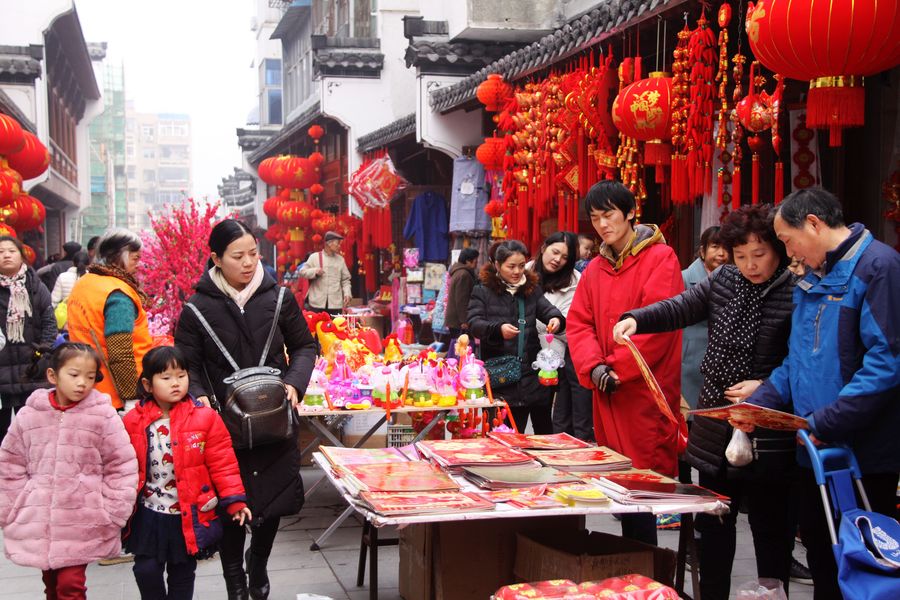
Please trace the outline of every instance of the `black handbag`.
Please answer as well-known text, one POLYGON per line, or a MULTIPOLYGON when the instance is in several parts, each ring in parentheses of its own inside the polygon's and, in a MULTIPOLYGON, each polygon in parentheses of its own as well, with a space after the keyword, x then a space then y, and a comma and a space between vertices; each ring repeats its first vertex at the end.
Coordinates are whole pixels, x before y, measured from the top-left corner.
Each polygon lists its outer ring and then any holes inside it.
POLYGON ((226 398, 219 408, 222 419, 228 430, 235 448, 248 448, 281 441, 293 437, 297 425, 296 416, 287 395, 287 390, 281 378, 281 371, 277 368, 265 366, 266 361, 280 314, 286 288, 280 287, 274 317, 258 366, 241 369, 196 306, 186 303, 195 314, 203 327, 235 371, 222 381, 226 386, 226 398))
POLYGON ((489 376, 491 388, 498 388, 516 383, 521 379, 523 366, 525 338, 525 312, 524 301, 521 297, 517 297, 518 309, 518 325, 519 329, 517 355, 505 355, 484 359, 484 367, 489 376))

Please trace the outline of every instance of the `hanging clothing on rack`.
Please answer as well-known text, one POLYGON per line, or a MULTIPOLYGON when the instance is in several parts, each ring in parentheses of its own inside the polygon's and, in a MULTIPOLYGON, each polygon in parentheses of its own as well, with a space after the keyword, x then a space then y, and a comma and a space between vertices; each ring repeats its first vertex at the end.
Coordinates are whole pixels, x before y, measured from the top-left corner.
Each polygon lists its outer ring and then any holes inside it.
POLYGON ((484 231, 491 231, 490 217, 483 210, 489 199, 489 189, 487 184, 483 165, 474 158, 464 156, 455 159, 452 184, 449 232, 484 231))
POLYGON ((419 249, 419 261, 424 262, 446 262, 449 254, 448 218, 445 198, 439 194, 429 191, 417 196, 414 201, 403 232, 403 237, 409 239, 414 238, 416 244, 419 249))

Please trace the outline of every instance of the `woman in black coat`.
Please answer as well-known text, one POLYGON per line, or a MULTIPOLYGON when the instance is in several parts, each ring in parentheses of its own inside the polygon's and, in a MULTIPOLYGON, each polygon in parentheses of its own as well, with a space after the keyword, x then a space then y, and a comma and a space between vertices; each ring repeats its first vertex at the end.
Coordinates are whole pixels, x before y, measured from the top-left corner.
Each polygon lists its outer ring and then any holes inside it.
POLYGON ((37 388, 47 386, 43 373, 35 380, 27 378, 26 371, 31 366, 35 345, 49 345, 56 339, 57 331, 50 293, 34 272, 25 262, 22 243, 17 239, 10 236, 0 236, 0 339, 0 422, 0 443, 3 439, 10 425, 13 410, 23 406, 29 395, 37 388))
MULTIPOLYGON (((213 267, 203 275, 190 302, 198 308, 239 366, 245 368, 258 365, 274 318, 279 286, 265 273, 258 254, 257 242, 247 225, 229 218, 213 227, 209 242, 213 267)), ((296 433, 293 438, 269 444, 235 450, 253 518, 251 525, 252 533, 245 574, 243 550, 245 539, 245 529, 229 520, 223 520, 225 531, 219 548, 229 598, 266 598, 270 592, 266 565, 281 517, 294 514, 300 510, 305 495, 299 473, 300 455, 296 433)), ((316 346, 293 294, 286 293, 265 365, 280 369, 291 401, 295 406, 304 393, 316 359, 316 346)), ((190 392, 205 403, 212 397, 224 402, 226 385, 222 381, 235 371, 205 330, 192 310, 184 307, 175 334, 175 345, 183 350, 190 364, 190 392)))
MULTIPOLYGON (((679 295, 625 314, 614 329, 614 336, 674 331, 708 319, 709 345, 700 367, 704 378, 699 399, 700 409, 723 406, 746 399, 787 355, 793 305, 792 297, 795 279, 789 269, 784 244, 776 237, 772 223, 775 211, 769 206, 746 206, 729 214, 721 228, 720 237, 736 263, 720 266, 707 278, 679 295)), ((736 538, 735 525, 739 506, 746 497, 756 553, 758 576, 782 580, 787 591, 795 526, 788 502, 791 472, 795 464, 795 434, 757 429, 753 443, 754 460, 742 469, 730 465, 724 455, 733 431, 727 421, 695 416, 687 451, 687 461, 700 471, 700 485, 731 497, 731 512, 723 518, 704 514, 697 516, 697 528, 703 533, 700 554, 700 590, 704 600, 728 599, 736 538)))
POLYGON ((495 388, 493 393, 507 401, 519 431, 524 432, 530 415, 534 432, 538 434, 549 434, 553 432, 551 415, 552 399, 551 389, 540 385, 536 371, 530 367, 540 349, 536 324, 537 319, 546 324, 550 334, 564 330, 565 319, 561 312, 546 299, 538 283, 536 273, 525 268, 528 257, 525 245, 514 239, 493 244, 489 251, 489 262, 484 265, 480 274, 481 284, 474 289, 468 307, 469 332, 480 340, 482 360, 507 355, 518 356, 518 333, 523 327, 525 340, 521 369, 522 376, 519 382, 495 388), (524 301, 524 320, 519 321, 519 298, 524 301))

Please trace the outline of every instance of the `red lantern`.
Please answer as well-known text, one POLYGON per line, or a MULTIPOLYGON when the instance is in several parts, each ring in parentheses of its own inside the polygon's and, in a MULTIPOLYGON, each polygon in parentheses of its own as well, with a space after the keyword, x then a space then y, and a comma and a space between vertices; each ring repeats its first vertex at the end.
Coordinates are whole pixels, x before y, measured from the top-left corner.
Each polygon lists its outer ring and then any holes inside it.
POLYGON ((841 145, 841 128, 859 126, 864 123, 864 105, 865 97, 862 77, 875 74, 900 64, 900 3, 847 0, 809 0, 800 3, 789 0, 767 0, 749 4, 745 25, 751 48, 756 58, 766 67, 789 78, 811 82, 807 103, 806 126, 830 129, 830 145, 841 145))
POLYGON ((320 152, 317 151, 310 154, 308 158, 314 166, 319 167, 325 162, 325 156, 320 152))
POLYGON ((503 215, 505 211, 504 202, 495 199, 490 201, 485 205, 484 210, 486 214, 493 218, 497 218, 503 215))
POLYGON ((313 140, 318 141, 323 136, 325 132, 324 128, 317 124, 313 124, 308 130, 308 134, 313 140))
POLYGON ((280 196, 274 196, 269 198, 264 202, 263 207, 264 214, 271 220, 277 220, 278 211, 283 200, 280 196))
POLYGON ((503 170, 503 166, 506 150, 506 140, 502 138, 491 137, 484 139, 484 143, 479 146, 476 151, 476 157, 486 170, 491 171, 498 171, 503 170))
POLYGON ((20 195, 22 187, 22 178, 16 170, 0 168, 0 206, 4 206, 12 204, 20 195))
POLYGON ((13 225, 18 231, 23 232, 38 228, 44 221, 46 217, 46 211, 44 205, 37 199, 27 194, 21 193, 10 206, 15 210, 15 218, 8 219, 9 224, 13 225))
POLYGON ((314 244, 318 246, 322 242, 323 238, 320 234, 317 233, 313 235, 311 239, 314 244))
POLYGON ((491 111, 498 111, 503 103, 512 96, 513 90, 512 86, 505 81, 502 75, 498 74, 490 74, 485 81, 480 84, 476 91, 476 95, 480 102, 485 105, 486 110, 491 111))
POLYGON ((25 142, 23 131, 19 123, 13 118, 4 114, 0 114, 0 155, 8 155, 20 151, 23 147, 25 142))
POLYGON ((26 244, 23 244, 23 254, 26 262, 29 266, 33 266, 37 258, 36 253, 32 247, 26 244))
POLYGON ((283 204, 278 213, 278 219, 290 228, 301 228, 305 227, 309 224, 311 211, 310 205, 302 201, 288 201, 283 204))
POLYGON ((26 180, 36 178, 46 171, 50 163, 50 155, 47 149, 39 139, 28 131, 23 131, 24 140, 24 144, 20 151, 7 155, 8 165, 20 173, 22 178, 26 180))
POLYGON ((16 237, 17 235, 15 229, 6 223, 0 222, 0 236, 5 236, 16 237))
POLYGON ((324 192, 324 187, 319 183, 314 183, 309 189, 310 193, 314 195, 314 196, 318 196, 324 192))
POLYGON ((774 121, 768 95, 764 93, 760 94, 753 93, 745 97, 737 104, 735 108, 738 118, 745 129, 754 133, 759 133, 770 129, 773 125, 774 121))
POLYGON ((615 126, 625 135, 647 143, 645 147, 645 165, 668 165, 671 161, 670 146, 665 142, 671 138, 671 104, 673 79, 662 72, 653 72, 648 79, 639 80, 624 88, 614 100, 612 108, 612 119, 615 126))

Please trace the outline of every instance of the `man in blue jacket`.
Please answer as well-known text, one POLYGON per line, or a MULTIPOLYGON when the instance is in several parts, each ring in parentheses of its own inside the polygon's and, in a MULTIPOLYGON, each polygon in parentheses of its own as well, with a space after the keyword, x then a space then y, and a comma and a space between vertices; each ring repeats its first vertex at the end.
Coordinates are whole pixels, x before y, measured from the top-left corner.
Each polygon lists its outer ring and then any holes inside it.
MULTIPOLYGON (((845 225, 839 200, 821 187, 791 193, 780 206, 774 223, 777 235, 785 244, 789 254, 800 259, 810 270, 796 286, 788 356, 747 401, 776 409, 789 410, 807 419, 813 439, 817 444, 844 443, 852 447, 863 473, 863 483, 874 511, 895 517, 898 479, 900 475, 900 321, 897 308, 900 304, 900 253, 875 239, 862 224, 845 225)), ((799 528, 806 545, 815 587, 814 599, 840 598, 836 568, 820 496, 810 469, 806 468, 798 475, 799 528)), ((805 450, 800 449, 800 464, 810 465, 805 450)), ((743 430, 753 429, 740 423, 734 423, 743 430)))

